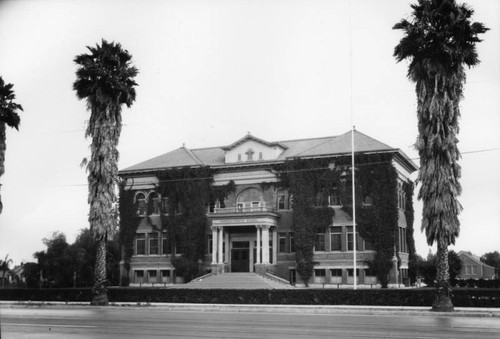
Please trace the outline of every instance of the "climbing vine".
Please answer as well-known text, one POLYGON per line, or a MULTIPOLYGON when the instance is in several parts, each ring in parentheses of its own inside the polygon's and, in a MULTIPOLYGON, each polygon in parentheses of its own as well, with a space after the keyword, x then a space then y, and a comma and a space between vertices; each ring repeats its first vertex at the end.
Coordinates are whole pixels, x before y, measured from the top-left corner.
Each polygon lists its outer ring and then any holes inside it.
POLYGON ((279 167, 279 172, 280 186, 289 188, 289 192, 293 197, 293 220, 292 229, 294 232, 296 252, 296 269, 306 286, 313 274, 314 263, 313 261, 315 236, 318 229, 327 227, 331 224, 334 213, 333 209, 327 208, 327 199, 329 191, 333 183, 337 181, 337 173, 328 170, 328 164, 323 161, 316 161, 296 159, 287 161, 279 167))
POLYGON ((387 287, 389 281, 388 276, 393 265, 392 260, 394 256, 394 252, 398 237, 397 172, 392 164, 390 155, 385 155, 360 162, 358 167, 357 184, 360 188, 361 193, 357 199, 357 206, 362 207, 356 209, 356 221, 360 236, 371 243, 376 252, 375 257, 370 266, 377 276, 383 288, 387 287), (362 201, 368 195, 371 199, 371 204, 363 204, 362 201))
POLYGON ((417 257, 415 248, 414 235, 414 230, 413 226, 414 222, 414 212, 413 203, 414 187, 413 183, 404 183, 403 187, 405 192, 406 198, 405 212, 407 228, 406 235, 406 241, 408 246, 409 260, 409 270, 408 270, 410 282, 415 282, 417 277, 417 257))
MULTIPOLYGON (((340 198, 344 210, 352 216, 352 206, 351 157, 341 157, 333 159, 303 160, 292 160, 279 167, 281 186, 289 188, 290 193, 293 197, 293 204, 294 222, 292 226, 295 235, 297 271, 301 276, 306 285, 312 276, 314 264, 313 259, 314 240, 317 229, 329 226, 334 213, 332 209, 326 208, 328 201, 328 197, 335 189, 340 198)), ((388 281, 388 275, 392 267, 392 260, 398 237, 397 180, 397 173, 392 163, 392 155, 359 155, 355 157, 356 169, 356 177, 355 184, 357 229, 362 238, 370 242, 376 251, 375 257, 370 266, 376 274, 383 287, 387 287, 388 281), (364 203, 367 197, 371 198, 369 203, 364 203)))
POLYGON ((120 283, 121 286, 129 286, 129 280, 130 260, 133 254, 134 249, 133 246, 134 238, 140 222, 140 218, 136 215, 137 207, 136 203, 134 201, 134 192, 131 191, 124 188, 124 181, 119 186, 119 205, 120 223, 119 240, 122 245, 123 251, 124 268, 127 272, 126 276, 121 276, 120 283))
POLYGON ((161 230, 166 232, 171 254, 171 261, 176 270, 176 274, 183 277, 186 282, 201 274, 200 270, 206 249, 205 232, 207 221, 206 212, 211 203, 217 200, 223 201, 229 192, 234 191, 234 181, 224 186, 212 186, 213 174, 211 169, 207 167, 194 168, 171 169, 157 172, 159 183, 158 191, 168 202, 165 207, 166 211, 161 214, 161 230))

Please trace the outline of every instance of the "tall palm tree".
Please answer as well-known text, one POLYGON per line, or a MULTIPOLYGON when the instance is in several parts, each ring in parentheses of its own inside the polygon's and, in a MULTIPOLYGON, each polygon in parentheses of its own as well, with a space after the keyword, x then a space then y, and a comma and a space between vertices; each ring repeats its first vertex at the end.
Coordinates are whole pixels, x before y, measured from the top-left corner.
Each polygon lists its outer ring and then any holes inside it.
POLYGON ((106 242, 115 234, 116 226, 114 209, 116 201, 117 163, 119 154, 117 148, 122 126, 121 108, 123 104, 130 108, 136 97, 135 87, 137 83, 132 79, 138 74, 137 68, 131 65, 132 56, 117 43, 102 40, 101 45, 97 44, 96 47, 87 47, 90 53, 78 55, 73 61, 79 66, 76 73, 77 80, 72 84, 78 99, 86 99, 90 117, 85 135, 92 138, 90 159, 87 165, 89 192, 88 201, 90 206, 89 217, 90 228, 97 241, 97 249, 92 304, 105 306, 108 302, 106 284, 106 242))
POLYGON ((5 286, 6 277, 6 273, 7 271, 8 273, 10 264, 13 262, 11 258, 10 260, 8 253, 3 260, 0 260, 0 267, 2 271, 2 288, 6 287, 5 286))
POLYGON ((406 59, 410 60, 408 72, 409 79, 416 83, 418 127, 418 134, 416 145, 420 158, 420 168, 417 181, 422 185, 418 196, 423 202, 422 230, 425 230, 428 244, 437 243, 437 280, 436 299, 433 306, 434 311, 453 311, 449 281, 448 246, 454 243, 460 228, 458 215, 462 209, 457 197, 461 194, 460 176, 461 169, 458 163, 460 155, 457 145, 459 126, 459 103, 463 95, 463 86, 466 78, 464 66, 476 66, 479 62, 475 46, 480 40, 477 35, 487 32, 487 28, 481 23, 470 21, 474 11, 465 4, 456 4, 455 0, 421 0, 416 4, 410 5, 413 10, 411 21, 403 19, 392 28, 403 30, 404 36, 394 50, 394 55, 398 62, 406 59))
MULTIPOLYGON (((20 118, 18 112, 23 110, 22 106, 14 102, 15 95, 12 89, 14 85, 5 83, 0 75, 0 177, 4 174, 5 170, 4 164, 5 160, 6 142, 6 125, 15 128, 18 130, 20 122, 20 118)), ((0 196, 0 214, 2 211, 1 195, 0 196)))

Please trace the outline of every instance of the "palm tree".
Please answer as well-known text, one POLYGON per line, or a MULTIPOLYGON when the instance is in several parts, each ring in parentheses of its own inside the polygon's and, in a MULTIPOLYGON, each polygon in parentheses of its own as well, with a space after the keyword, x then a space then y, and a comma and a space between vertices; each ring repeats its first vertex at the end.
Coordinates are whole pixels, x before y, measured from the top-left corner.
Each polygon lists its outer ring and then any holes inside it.
POLYGON ((102 40, 102 44, 95 47, 87 47, 90 53, 76 56, 74 60, 78 67, 76 74, 77 80, 72 84, 78 99, 86 99, 87 108, 90 112, 90 117, 85 135, 92 138, 90 159, 87 165, 89 192, 88 201, 90 206, 89 217, 90 228, 97 241, 97 248, 92 305, 106 305, 108 302, 106 284, 106 241, 112 237, 116 229, 116 223, 114 210, 116 202, 117 163, 119 154, 117 148, 122 126, 121 109, 123 104, 130 108, 136 97, 135 87, 137 83, 132 79, 138 74, 138 69, 131 65, 131 55, 117 43, 102 40))
POLYGON ((453 311, 449 281, 448 246, 454 243, 460 228, 458 215, 462 209, 457 197, 461 194, 460 175, 461 169, 458 163, 460 155, 457 145, 459 126, 459 103, 463 95, 463 86, 466 78, 464 66, 476 66, 479 62, 475 44, 481 41, 477 35, 487 32, 487 28, 481 23, 469 21, 474 11, 465 4, 457 5, 455 0, 421 0, 416 4, 410 5, 413 10, 411 21, 403 19, 392 28, 403 30, 404 36, 394 50, 394 55, 398 62, 409 59, 408 79, 416 83, 418 127, 418 134, 416 145, 420 158, 420 168, 417 180, 421 185, 418 197, 423 201, 423 210, 422 227, 425 231, 428 244, 437 243, 437 276, 436 299, 433 306, 433 311, 453 311))
MULTIPOLYGON (((23 110, 22 106, 14 102, 15 95, 12 89, 14 85, 5 83, 0 75, 0 177, 4 174, 5 170, 4 164, 5 160, 6 142, 6 125, 18 129, 20 122, 20 118, 17 112, 23 110)), ((2 211, 1 195, 0 198, 0 214, 2 211)))
POLYGON ((0 260, 0 267, 2 271, 2 288, 6 287, 5 286, 6 277, 6 273, 7 271, 8 273, 10 264, 13 262, 11 258, 10 260, 8 253, 3 260, 0 260))

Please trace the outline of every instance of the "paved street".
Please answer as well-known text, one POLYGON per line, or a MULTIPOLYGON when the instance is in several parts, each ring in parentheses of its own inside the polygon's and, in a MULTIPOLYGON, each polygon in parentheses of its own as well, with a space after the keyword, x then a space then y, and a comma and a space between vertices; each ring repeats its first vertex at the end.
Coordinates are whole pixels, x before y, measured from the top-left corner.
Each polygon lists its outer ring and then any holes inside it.
POLYGON ((500 338, 500 317, 443 316, 420 316, 403 312, 399 315, 391 314, 364 314, 339 310, 333 314, 299 314, 275 313, 203 311, 174 311, 159 307, 134 307, 45 306, 41 307, 1 307, 0 312, 2 339, 17 338, 151 338, 155 337, 178 338, 476 338, 500 338))

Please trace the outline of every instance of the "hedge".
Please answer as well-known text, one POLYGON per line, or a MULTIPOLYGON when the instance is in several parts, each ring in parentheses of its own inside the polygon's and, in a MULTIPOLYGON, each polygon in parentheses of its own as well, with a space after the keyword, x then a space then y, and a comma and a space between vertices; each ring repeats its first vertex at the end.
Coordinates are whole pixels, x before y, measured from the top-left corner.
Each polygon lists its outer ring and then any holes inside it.
POLYGON ((500 280, 498 279, 491 280, 479 279, 459 279, 452 281, 452 286, 458 287, 479 288, 500 288, 500 280))
MULTIPOLYGON (((156 302, 175 303, 205 303, 228 304, 265 304, 298 305, 366 305, 389 306, 431 306, 435 296, 435 290, 430 288, 414 289, 380 289, 370 290, 366 289, 356 290, 328 289, 265 290, 229 290, 215 289, 209 290, 166 288, 110 288, 108 294, 110 302, 137 302, 152 303, 156 302)), ((0 289, 0 300, 27 301, 75 301, 86 302, 91 300, 91 289, 79 288, 54 289, 0 289)), ((453 304, 457 307, 500 307, 500 289, 463 289, 459 288, 453 291, 453 304)))

